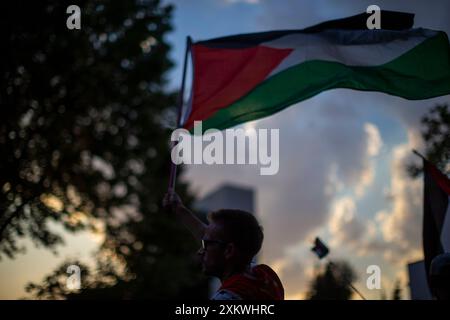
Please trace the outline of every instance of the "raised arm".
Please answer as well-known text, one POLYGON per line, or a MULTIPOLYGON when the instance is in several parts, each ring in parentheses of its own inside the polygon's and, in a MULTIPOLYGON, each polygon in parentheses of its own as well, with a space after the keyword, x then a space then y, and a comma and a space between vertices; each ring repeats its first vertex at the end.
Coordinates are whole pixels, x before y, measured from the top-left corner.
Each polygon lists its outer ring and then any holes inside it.
POLYGON ((163 203, 163 207, 167 210, 172 212, 178 221, 179 221, 192 233, 196 240, 200 241, 203 237, 205 232, 206 226, 202 221, 198 218, 187 208, 183 204, 179 196, 174 192, 169 192, 164 196, 163 203))

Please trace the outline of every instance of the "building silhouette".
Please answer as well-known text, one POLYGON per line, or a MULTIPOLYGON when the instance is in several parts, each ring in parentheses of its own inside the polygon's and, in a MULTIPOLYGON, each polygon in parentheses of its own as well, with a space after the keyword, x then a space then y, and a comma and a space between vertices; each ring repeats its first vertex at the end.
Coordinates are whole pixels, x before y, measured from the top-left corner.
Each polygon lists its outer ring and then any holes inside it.
POLYGON ((410 293, 411 300, 431 300, 432 296, 428 285, 425 268, 424 262, 425 261, 421 260, 408 264, 409 283, 410 293))

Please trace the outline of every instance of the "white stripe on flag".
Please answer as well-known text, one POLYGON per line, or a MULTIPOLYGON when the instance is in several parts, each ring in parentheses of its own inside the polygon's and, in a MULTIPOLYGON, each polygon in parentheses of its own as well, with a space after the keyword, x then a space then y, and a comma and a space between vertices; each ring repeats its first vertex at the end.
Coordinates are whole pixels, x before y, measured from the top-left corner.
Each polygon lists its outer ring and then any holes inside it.
POLYGON ((282 49, 294 49, 294 51, 282 61, 279 66, 273 70, 267 78, 277 73, 295 65, 312 60, 317 60, 338 62, 351 66, 375 66, 384 64, 398 57, 412 49, 425 40, 436 35, 437 31, 419 28, 417 29, 402 31, 378 30, 327 30, 323 32, 312 34, 295 34, 287 35, 272 41, 267 42, 260 44, 263 46, 282 49))

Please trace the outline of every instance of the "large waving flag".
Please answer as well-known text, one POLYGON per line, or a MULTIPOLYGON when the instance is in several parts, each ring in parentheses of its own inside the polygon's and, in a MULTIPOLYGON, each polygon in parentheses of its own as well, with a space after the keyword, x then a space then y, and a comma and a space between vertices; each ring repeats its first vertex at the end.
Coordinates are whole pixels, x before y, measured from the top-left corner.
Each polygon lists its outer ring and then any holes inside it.
POLYGON ((231 36, 192 43, 193 79, 190 103, 181 120, 184 128, 192 129, 195 121, 202 120, 203 131, 209 128, 223 129, 248 121, 271 115, 293 104, 311 97, 323 91, 335 88, 346 88, 369 91, 378 91, 409 99, 425 99, 450 93, 450 54, 448 38, 444 32, 419 28, 412 29, 414 15, 405 13, 381 11, 382 30, 369 30, 366 26, 367 13, 344 19, 330 21, 302 30, 275 31, 231 36))
POLYGON ((424 170, 424 205, 423 228, 423 243, 425 266, 427 274, 429 274, 430 264, 434 257, 445 252, 450 252, 450 180, 431 163, 423 158, 424 170))

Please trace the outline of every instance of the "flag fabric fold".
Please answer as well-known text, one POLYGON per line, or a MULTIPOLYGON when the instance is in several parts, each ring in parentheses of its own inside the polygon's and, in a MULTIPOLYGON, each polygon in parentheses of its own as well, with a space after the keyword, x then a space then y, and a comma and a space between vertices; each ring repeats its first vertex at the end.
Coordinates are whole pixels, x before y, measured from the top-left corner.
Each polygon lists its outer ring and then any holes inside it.
POLYGON ((430 98, 450 93, 450 48, 448 38, 445 32, 420 28, 412 29, 413 18, 411 14, 382 11, 382 30, 370 30, 365 26, 367 14, 327 22, 301 30, 274 31, 231 36, 192 43, 193 78, 190 104, 184 116, 183 127, 192 130, 195 121, 202 121, 203 131, 210 128, 225 129, 244 122, 269 116, 291 105, 312 97, 326 90, 344 88, 367 91, 377 91, 413 100, 430 98))
POLYGON ((423 224, 423 245, 425 268, 428 276, 429 275, 430 265, 434 257, 445 252, 450 252, 450 180, 432 164, 423 158, 424 174, 424 201, 423 224))

